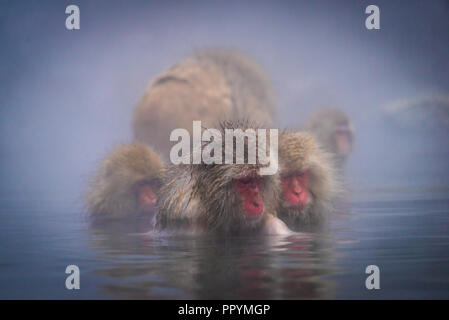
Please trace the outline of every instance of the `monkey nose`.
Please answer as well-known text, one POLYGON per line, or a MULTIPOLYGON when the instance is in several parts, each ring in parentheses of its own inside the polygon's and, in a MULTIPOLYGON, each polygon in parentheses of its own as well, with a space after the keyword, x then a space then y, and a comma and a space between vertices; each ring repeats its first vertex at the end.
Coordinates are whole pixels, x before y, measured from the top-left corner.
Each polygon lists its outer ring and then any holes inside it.
POLYGON ((293 194, 298 195, 302 192, 302 189, 300 185, 298 184, 293 184, 290 186, 290 190, 291 190, 293 194))
POLYGON ((293 184, 291 190, 292 188, 292 190, 295 195, 299 195, 301 192, 302 194, 303 188, 300 184, 296 183, 297 184, 293 184))
POLYGON ((259 188, 257 184, 255 183, 251 183, 249 186, 249 188, 253 191, 258 192, 259 190, 259 188))
POLYGON ((259 193, 259 189, 257 185, 251 188, 251 192, 255 195, 257 195, 259 193))

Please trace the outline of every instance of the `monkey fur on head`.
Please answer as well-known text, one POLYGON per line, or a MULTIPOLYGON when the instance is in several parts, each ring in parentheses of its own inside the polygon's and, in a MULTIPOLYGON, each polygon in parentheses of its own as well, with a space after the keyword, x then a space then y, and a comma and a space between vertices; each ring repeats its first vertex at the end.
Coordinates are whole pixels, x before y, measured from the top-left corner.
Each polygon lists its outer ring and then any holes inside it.
POLYGON ((323 220, 331 208, 332 201, 337 194, 338 188, 337 179, 332 166, 331 156, 322 150, 312 135, 306 132, 285 132, 279 135, 279 164, 282 193, 278 210, 278 215, 291 229, 297 229, 304 226, 316 224, 323 220))
POLYGON ((224 49, 205 49, 197 52, 176 64, 158 76, 152 81, 134 110, 133 121, 133 130, 135 139, 149 144, 154 147, 156 151, 161 153, 164 158, 168 158, 170 145, 169 137, 173 129, 180 128, 186 128, 191 134, 192 120, 201 120, 204 127, 210 127, 222 119, 236 119, 249 118, 263 125, 271 125, 275 112, 275 105, 271 87, 263 70, 247 56, 232 50, 224 49))
POLYGON ((86 197, 87 210, 92 218, 99 219, 111 219, 135 217, 139 215, 153 213, 157 199, 157 191, 161 183, 161 173, 164 166, 160 156, 153 151, 148 145, 137 143, 127 145, 121 145, 111 152, 102 162, 98 171, 94 177, 89 187, 86 197))
POLYGON ((342 111, 338 109, 322 109, 310 115, 306 120, 303 126, 304 130, 311 132, 326 151, 331 152, 334 156, 334 160, 337 168, 342 169, 347 158, 352 151, 354 140, 354 131, 352 123, 348 116, 342 111))
MULTIPOLYGON (((173 228, 190 230, 196 233, 240 234, 251 232, 270 234, 287 234, 291 231, 276 216, 276 210, 279 194, 279 175, 260 175, 259 171, 262 166, 258 160, 255 164, 248 164, 248 160, 243 164, 235 164, 235 145, 233 146, 234 154, 234 164, 224 164, 224 138, 222 142, 223 164, 205 164, 173 165, 167 169, 164 185, 161 189, 159 201, 160 210, 156 216, 156 229, 160 230, 173 228)), ((248 122, 238 122, 226 121, 220 123, 221 131, 223 138, 225 129, 237 129, 256 128, 253 126, 249 127, 248 122)), ((245 158, 248 159, 248 145, 245 138, 245 158)))

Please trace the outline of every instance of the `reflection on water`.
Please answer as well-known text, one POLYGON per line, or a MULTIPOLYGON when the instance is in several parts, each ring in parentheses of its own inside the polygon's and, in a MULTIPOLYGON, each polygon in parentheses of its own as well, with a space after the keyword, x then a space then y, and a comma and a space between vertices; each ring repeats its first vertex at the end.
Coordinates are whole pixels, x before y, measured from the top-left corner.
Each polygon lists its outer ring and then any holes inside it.
POLYGON ((298 298, 321 298, 330 297, 331 282, 324 281, 323 276, 330 274, 332 257, 331 250, 331 242, 324 236, 309 234, 287 237, 248 237, 220 238, 212 236, 195 237, 191 236, 172 237, 143 234, 129 234, 113 232, 108 228, 90 228, 90 246, 107 262, 97 267, 95 273, 109 279, 102 287, 109 297, 130 298, 192 298, 213 299, 218 298, 267 299, 298 298))
POLYGON ((239 299, 305 299, 359 298, 366 299, 389 298, 449 298, 449 214, 449 198, 443 194, 422 196, 406 194, 399 200, 384 198, 358 200, 341 206, 327 227, 288 237, 238 237, 230 238, 179 236, 163 236, 141 232, 149 227, 143 223, 125 226, 120 223, 90 227, 84 219, 66 207, 54 204, 46 205, 15 201, 2 196, 0 241, 2 245, 0 269, 0 298, 73 298, 202 299, 234 298, 239 299), (76 292, 64 289, 65 266, 75 264, 81 268, 81 289, 76 292), (371 264, 379 265, 381 272, 381 291, 368 291, 365 287, 365 267, 371 264), (43 210, 30 209, 38 207, 43 210))

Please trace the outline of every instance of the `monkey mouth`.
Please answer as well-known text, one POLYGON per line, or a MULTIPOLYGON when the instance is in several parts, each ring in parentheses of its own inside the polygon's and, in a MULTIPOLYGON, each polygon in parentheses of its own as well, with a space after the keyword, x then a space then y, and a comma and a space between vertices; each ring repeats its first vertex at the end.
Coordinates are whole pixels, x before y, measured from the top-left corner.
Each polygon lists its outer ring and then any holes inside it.
POLYGON ((140 204, 139 208, 140 214, 150 214, 155 212, 159 210, 159 206, 156 200, 153 202, 142 204, 140 204))
POLYGON ((352 140, 350 135, 346 133, 338 133, 337 135, 336 133, 337 153, 341 156, 345 156, 349 155, 352 149, 352 140))
POLYGON ((284 207, 291 209, 302 210, 304 210, 306 207, 306 203, 302 202, 293 203, 288 201, 285 201, 284 203, 284 207))
POLYGON ((304 207, 307 202, 308 198, 308 192, 304 190, 300 192, 290 192, 286 193, 284 198, 286 203, 290 207, 296 207, 301 208, 299 207, 304 207))
POLYGON ((264 210, 264 206, 263 201, 259 200, 260 199, 255 199, 255 200, 247 202, 245 205, 245 217, 250 220, 256 219, 260 217, 263 214, 264 210))

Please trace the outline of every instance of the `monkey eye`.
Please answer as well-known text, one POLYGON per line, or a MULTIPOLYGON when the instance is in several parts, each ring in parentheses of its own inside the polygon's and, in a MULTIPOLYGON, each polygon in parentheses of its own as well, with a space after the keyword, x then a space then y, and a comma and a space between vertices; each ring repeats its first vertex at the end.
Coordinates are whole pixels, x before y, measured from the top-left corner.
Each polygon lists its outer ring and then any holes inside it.
POLYGON ((255 183, 260 186, 264 185, 263 184, 263 179, 262 177, 252 176, 247 176, 236 180, 237 183, 242 186, 247 186, 251 184, 255 183))
POLYGON ((351 131, 347 128, 337 128, 334 132, 335 134, 344 135, 351 136, 351 131))
POLYGON ((303 178, 307 176, 308 175, 308 171, 307 170, 305 171, 297 171, 291 172, 286 174, 281 177, 282 179, 295 178, 303 178))
POLYGON ((137 187, 142 187, 146 185, 150 185, 150 182, 146 180, 141 180, 135 183, 136 188, 137 187))
POLYGON ((301 171, 296 171, 294 172, 288 176, 292 177, 301 177, 305 175, 305 172, 301 171))
POLYGON ((335 135, 344 136, 345 136, 350 140, 348 141, 352 141, 352 136, 351 132, 347 129, 342 129, 341 127, 340 129, 336 129, 335 131, 335 135))
POLYGON ((246 185, 250 183, 253 179, 249 177, 247 177, 245 178, 239 179, 237 180, 239 183, 244 184, 246 185))

